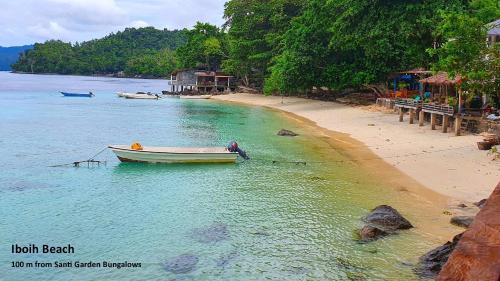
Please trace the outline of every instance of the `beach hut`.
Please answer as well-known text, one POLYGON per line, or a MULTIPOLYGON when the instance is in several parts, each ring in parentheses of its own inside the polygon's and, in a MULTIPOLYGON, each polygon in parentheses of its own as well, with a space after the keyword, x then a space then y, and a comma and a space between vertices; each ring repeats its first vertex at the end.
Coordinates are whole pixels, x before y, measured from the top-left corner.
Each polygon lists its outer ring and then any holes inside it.
POLYGON ((500 43, 500 19, 486 25, 488 28, 489 29, 487 33, 487 41, 489 46, 492 46, 497 43, 500 43))
POLYGON ((417 68, 409 70, 394 73, 389 76, 388 87, 388 97, 393 98, 411 98, 420 95, 420 84, 419 80, 430 76, 433 72, 423 69, 425 68, 417 68))
POLYGON ((450 117, 455 118, 455 131, 458 136, 460 133, 462 115, 464 107, 464 103, 460 86, 463 78, 458 75, 452 78, 445 72, 441 72, 424 79, 420 80, 423 94, 422 97, 423 103, 419 118, 420 127, 424 125, 425 112, 431 115, 431 129, 435 129, 437 117, 442 117, 442 129, 443 133, 447 132, 450 117))
POLYGON ((234 87, 234 77, 219 71, 210 71, 194 69, 183 69, 174 71, 171 75, 171 81, 170 83, 172 92, 182 92, 186 90, 194 91, 200 93, 220 92, 231 91, 234 87))
POLYGON ((415 115, 420 111, 422 101, 419 97, 421 96, 421 87, 420 80, 433 74, 423 68, 416 68, 410 70, 394 73, 390 75, 387 83, 388 91, 385 98, 381 98, 377 100, 378 104, 391 109, 395 107, 399 110, 400 122, 403 122, 404 111, 409 111, 410 115, 410 124, 413 124, 415 115))

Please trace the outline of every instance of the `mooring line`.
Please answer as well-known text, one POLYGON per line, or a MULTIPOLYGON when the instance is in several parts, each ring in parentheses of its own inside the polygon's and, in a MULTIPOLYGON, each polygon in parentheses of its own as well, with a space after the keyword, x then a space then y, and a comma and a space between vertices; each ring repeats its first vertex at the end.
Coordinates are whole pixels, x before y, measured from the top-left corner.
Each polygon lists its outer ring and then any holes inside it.
POLYGON ((87 163, 87 164, 90 168, 90 164, 94 164, 95 163, 99 165, 102 164, 100 163, 106 164, 106 161, 101 161, 95 160, 96 157, 100 155, 108 149, 108 147, 105 147, 105 148, 98 152, 98 153, 91 157, 87 160, 82 161, 78 161, 70 163, 57 165, 49 166, 51 168, 60 167, 71 166, 78 167, 83 163, 87 163))

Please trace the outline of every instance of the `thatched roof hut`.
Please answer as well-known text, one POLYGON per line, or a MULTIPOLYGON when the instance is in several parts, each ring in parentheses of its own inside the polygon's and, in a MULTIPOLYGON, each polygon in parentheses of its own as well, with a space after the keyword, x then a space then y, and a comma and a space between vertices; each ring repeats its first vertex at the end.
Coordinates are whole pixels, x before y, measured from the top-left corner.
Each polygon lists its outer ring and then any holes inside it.
POLYGON ((419 81, 423 84, 436 85, 452 85, 461 84, 462 82, 462 78, 460 75, 456 75, 454 78, 450 78, 447 72, 440 72, 436 74, 427 78, 422 79, 419 81))

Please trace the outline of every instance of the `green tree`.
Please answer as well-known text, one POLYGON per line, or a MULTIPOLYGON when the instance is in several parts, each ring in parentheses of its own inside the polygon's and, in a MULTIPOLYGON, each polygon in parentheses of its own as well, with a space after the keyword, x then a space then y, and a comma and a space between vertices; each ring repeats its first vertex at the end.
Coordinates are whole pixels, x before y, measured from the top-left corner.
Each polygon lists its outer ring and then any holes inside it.
POLYGON ((149 53, 132 58, 128 61, 125 69, 125 73, 129 75, 139 75, 153 77, 164 77, 169 75, 176 68, 176 64, 174 52, 168 49, 164 49, 159 51, 152 51, 149 53))
MULTIPOLYGON (((81 74, 102 74, 117 73, 126 69, 129 61, 135 58, 152 54, 164 49, 174 50, 185 43, 186 39, 186 31, 180 31, 158 30, 152 27, 145 28, 128 28, 123 31, 111 34, 103 38, 74 44, 51 40, 41 44, 35 44, 34 49, 26 52, 20 56, 18 61, 13 66, 14 71, 20 71, 40 73, 81 74)), ((159 71, 146 70, 140 73, 133 73, 129 72, 133 68, 127 68, 129 75, 151 73, 159 73, 159 71)), ((151 68, 155 67, 154 63, 151 68)))
POLYGON ((308 92, 314 87, 326 87, 332 90, 367 87, 371 89, 383 89, 383 83, 389 73, 416 67, 425 67, 429 65, 429 57, 425 50, 433 45, 440 38, 435 38, 432 32, 439 19, 435 12, 440 9, 450 9, 463 6, 461 0, 414 1, 348 0, 329 1, 325 0, 311 0, 301 15, 292 21, 291 28, 284 34, 282 53, 273 60, 272 72, 265 88, 267 92, 308 92))
POLYGON ((435 31, 435 36, 443 39, 443 43, 437 48, 429 48, 427 52, 438 59, 433 65, 434 71, 446 71, 453 77, 460 75, 463 79, 462 88, 472 95, 488 94, 492 99, 498 99, 498 94, 500 87, 498 77, 498 68, 500 64, 499 54, 500 48, 499 44, 489 47, 486 43, 487 30, 490 28, 487 24, 492 20, 500 17, 500 11, 498 2, 487 0, 473 0, 468 6, 455 10, 441 10, 439 13, 441 17, 441 21, 435 31))
POLYGON ((225 43, 225 34, 217 27, 211 24, 198 22, 193 29, 186 32, 187 36, 187 41, 185 45, 177 49, 176 54, 177 62, 179 68, 186 68, 201 67, 212 70, 216 70, 220 68, 221 64, 226 52, 225 43))
POLYGON ((302 8, 307 1, 287 0, 273 0, 269 1, 257 0, 231 0, 226 3, 224 16, 227 21, 225 25, 228 31, 229 56, 224 62, 223 66, 226 71, 236 75, 242 79, 244 84, 261 87, 264 79, 269 73, 268 69, 273 58, 280 53, 283 46, 282 41, 282 37, 289 28, 291 19, 300 14, 302 8))

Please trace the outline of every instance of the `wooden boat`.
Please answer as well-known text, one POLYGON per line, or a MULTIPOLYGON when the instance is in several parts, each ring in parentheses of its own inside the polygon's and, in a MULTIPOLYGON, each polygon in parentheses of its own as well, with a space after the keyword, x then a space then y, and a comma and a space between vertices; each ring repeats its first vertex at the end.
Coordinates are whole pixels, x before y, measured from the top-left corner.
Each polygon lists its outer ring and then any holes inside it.
POLYGON ((230 152, 227 148, 221 147, 194 148, 172 147, 143 147, 139 145, 133 149, 128 145, 111 145, 109 147, 116 155, 120 161, 125 162, 165 163, 235 163, 238 156, 238 152, 230 152))
POLYGON ((59 92, 65 97, 86 97, 90 98, 94 96, 95 95, 91 92, 87 93, 75 93, 63 92, 59 92))
POLYGON ((194 95, 196 96, 181 95, 180 98, 183 99, 211 99, 212 97, 212 95, 194 95))

